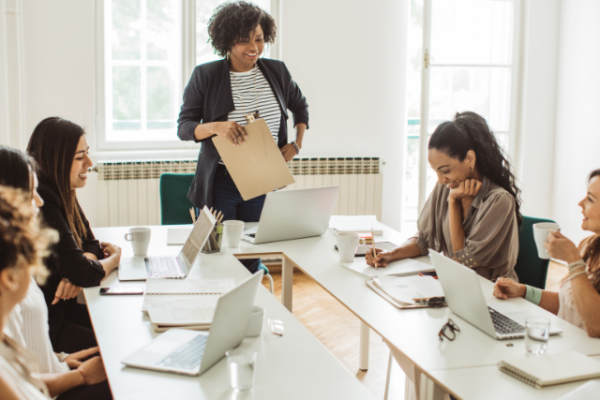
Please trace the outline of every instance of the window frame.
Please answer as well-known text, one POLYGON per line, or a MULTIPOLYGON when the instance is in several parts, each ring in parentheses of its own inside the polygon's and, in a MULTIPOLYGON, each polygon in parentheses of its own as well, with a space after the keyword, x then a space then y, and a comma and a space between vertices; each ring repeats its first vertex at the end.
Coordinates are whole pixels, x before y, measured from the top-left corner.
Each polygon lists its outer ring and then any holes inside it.
MULTIPOLYGON (((143 152, 149 154, 166 151, 180 155, 197 155, 200 144, 193 141, 183 141, 176 138, 166 141, 106 141, 106 134, 107 130, 106 123, 107 108, 106 95, 106 53, 109 49, 105 49, 105 20, 104 16, 105 8, 105 0, 95 0, 95 53, 96 57, 95 64, 95 100, 94 143, 97 153, 105 154, 111 158, 123 158, 114 155, 121 152, 124 158, 131 158, 130 154, 143 152)), ((181 96, 196 65, 196 0, 181 0, 181 22, 181 96)), ((271 0, 271 14, 280 29, 281 13, 281 0, 271 0)), ((270 58, 279 59, 281 55, 280 39, 278 38, 271 48, 270 58)))
MULTIPOLYGON (((493 63, 487 64, 442 64, 428 63, 425 67, 425 59, 429 60, 430 56, 432 27, 432 0, 424 0, 423 7, 423 45, 421 74, 421 92, 419 146, 419 181, 418 214, 419 216, 428 197, 427 188, 427 174, 428 170, 427 159, 427 148, 429 136, 429 112, 431 67, 441 68, 448 67, 493 67, 497 66, 506 68, 507 66, 493 63)), ((507 153, 514 166, 519 152, 518 140, 519 138, 518 131, 520 124, 520 89, 522 70, 521 62, 522 32, 522 20, 524 0, 504 0, 513 2, 513 17, 512 56, 510 65, 511 79, 511 89, 509 109, 510 113, 508 130, 499 131, 494 133, 508 135, 508 146, 507 153)))

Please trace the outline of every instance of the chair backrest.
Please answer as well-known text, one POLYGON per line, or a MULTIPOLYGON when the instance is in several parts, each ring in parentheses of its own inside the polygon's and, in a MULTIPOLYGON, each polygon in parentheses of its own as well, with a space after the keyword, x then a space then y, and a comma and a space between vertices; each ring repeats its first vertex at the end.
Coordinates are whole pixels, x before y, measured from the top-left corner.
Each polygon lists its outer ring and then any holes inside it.
POLYGON ((539 258, 533 235, 533 225, 542 222, 555 222, 551 220, 524 216, 519 233, 519 251, 515 271, 521 283, 536 287, 541 289, 545 289, 549 263, 549 260, 544 260, 539 258))
POLYGON ((160 194, 161 214, 161 225, 172 225, 191 224, 192 220, 190 214, 189 209, 194 207, 190 200, 187 198, 187 194, 193 180, 194 174, 190 173, 163 173, 160 177, 160 186, 159 190, 160 194))

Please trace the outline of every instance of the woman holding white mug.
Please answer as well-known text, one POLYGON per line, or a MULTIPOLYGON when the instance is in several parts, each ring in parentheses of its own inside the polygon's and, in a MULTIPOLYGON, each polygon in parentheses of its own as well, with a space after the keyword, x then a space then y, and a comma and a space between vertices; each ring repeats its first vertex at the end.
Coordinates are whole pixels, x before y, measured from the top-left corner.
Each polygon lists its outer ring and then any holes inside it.
POLYGON ((576 247, 574 243, 556 230, 549 233, 545 246, 547 251, 552 258, 567 261, 570 274, 564 278, 559 292, 547 291, 517 283, 509 279, 499 278, 494 287, 494 295, 498 298, 504 299, 514 297, 522 297, 557 315, 569 322, 587 331, 589 337, 600 337, 600 287, 600 168, 590 173, 587 195, 579 204, 582 209, 583 218, 582 229, 593 232, 591 236, 585 239, 576 247))

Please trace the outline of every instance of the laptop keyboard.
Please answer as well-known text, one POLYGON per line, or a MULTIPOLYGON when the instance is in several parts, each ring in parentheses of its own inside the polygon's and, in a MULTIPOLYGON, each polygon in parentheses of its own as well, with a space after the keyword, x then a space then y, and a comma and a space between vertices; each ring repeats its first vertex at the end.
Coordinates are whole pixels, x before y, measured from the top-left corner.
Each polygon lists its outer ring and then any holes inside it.
POLYGON ((150 258, 146 258, 146 267, 148 276, 152 277, 159 276, 166 276, 177 275, 181 274, 181 272, 178 263, 175 258, 169 257, 152 257, 150 258))
POLYGON ((496 332, 500 334, 515 334, 522 333, 526 330, 523 326, 502 314, 490 307, 488 307, 496 332))
POLYGON ((208 335, 198 335, 193 339, 186 343, 159 362, 159 365, 170 368, 192 370, 199 366, 203 355, 208 337, 208 335))

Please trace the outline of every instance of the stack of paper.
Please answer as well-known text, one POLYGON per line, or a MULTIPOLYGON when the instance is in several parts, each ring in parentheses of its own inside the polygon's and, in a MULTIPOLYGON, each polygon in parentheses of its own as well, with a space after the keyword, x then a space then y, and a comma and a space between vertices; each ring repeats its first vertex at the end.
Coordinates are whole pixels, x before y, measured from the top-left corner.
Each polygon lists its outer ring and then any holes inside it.
POLYGON ((441 285, 439 281, 430 276, 424 276, 415 275, 406 277, 382 276, 373 278, 373 283, 390 297, 402 305, 413 305, 419 300, 428 299, 434 297, 443 297, 444 295, 441 285))
POLYGON ((365 232, 370 233, 372 229, 375 236, 379 236, 383 235, 382 229, 378 228, 379 224, 375 215, 366 215, 344 216, 336 215, 331 217, 329 225, 331 229, 337 232, 352 232, 363 233, 365 232))
POLYGON ((218 298, 223 294, 234 288, 235 285, 233 279, 215 280, 187 279, 183 280, 163 279, 147 279, 146 290, 142 310, 147 311, 156 332, 175 327, 193 329, 209 329, 217 302, 218 298))
POLYGON ((364 275, 370 277, 386 275, 402 276, 418 274, 424 272, 431 272, 435 271, 434 266, 412 259, 406 259, 395 261, 388 263, 386 267, 375 268, 367 264, 365 258, 355 258, 354 263, 342 263, 343 266, 356 272, 364 275))

